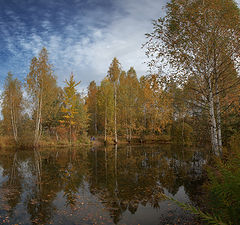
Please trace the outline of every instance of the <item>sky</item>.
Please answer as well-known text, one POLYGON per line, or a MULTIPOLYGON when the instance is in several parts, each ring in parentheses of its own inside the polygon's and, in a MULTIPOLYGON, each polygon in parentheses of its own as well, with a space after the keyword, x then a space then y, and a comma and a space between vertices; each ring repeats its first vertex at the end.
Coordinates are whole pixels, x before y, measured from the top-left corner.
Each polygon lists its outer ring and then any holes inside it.
POLYGON ((64 87, 64 80, 69 78, 71 72, 73 72, 77 81, 81 81, 81 88, 85 88, 89 85, 90 81, 94 80, 99 84, 102 79, 106 76, 110 64, 113 58, 117 57, 122 66, 122 70, 128 70, 132 65, 135 69, 139 77, 147 73, 146 58, 144 50, 140 47, 146 42, 145 33, 151 32, 152 28, 152 20, 164 15, 164 8, 167 0, 0 0, 0 89, 2 89, 7 72, 10 71, 21 80, 24 80, 29 71, 30 62, 33 57, 38 55, 42 47, 46 47, 49 53, 49 60, 53 67, 59 85, 64 87))
MULTIPOLYGON (((30 62, 33 57, 38 55, 42 47, 46 47, 49 53, 49 58, 60 86, 64 86, 64 80, 69 78, 71 72, 73 72, 77 81, 81 81, 81 89, 85 89, 89 85, 90 81, 94 80, 99 84, 102 79, 106 76, 110 64, 113 58, 117 57, 121 64, 123 70, 128 70, 132 65, 135 69, 139 77, 147 74, 147 67, 145 63, 147 60, 144 50, 140 47, 146 42, 145 34, 152 31, 152 20, 163 16, 165 12, 163 8, 166 4, 167 0, 0 0, 0 90, 3 90, 4 80, 9 70, 21 80, 24 80, 29 71, 30 62)), ((236 1, 240 6, 240 0, 236 1)))

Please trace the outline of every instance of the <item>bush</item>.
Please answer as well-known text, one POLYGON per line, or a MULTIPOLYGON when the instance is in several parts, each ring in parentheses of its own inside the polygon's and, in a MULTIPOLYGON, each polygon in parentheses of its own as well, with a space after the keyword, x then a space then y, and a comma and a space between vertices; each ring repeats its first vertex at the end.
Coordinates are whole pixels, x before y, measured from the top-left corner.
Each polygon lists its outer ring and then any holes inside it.
POLYGON ((228 224, 240 224, 240 166, 239 168, 240 162, 240 152, 235 152, 230 154, 226 152, 224 155, 223 160, 217 159, 214 168, 210 168, 208 171, 209 183, 208 187, 209 195, 209 205, 211 209, 213 214, 218 217, 224 222, 228 224))
POLYGON ((203 220, 210 224, 219 224, 223 225, 230 224, 240 224, 240 166, 240 151, 238 145, 238 150, 234 151, 228 152, 224 150, 222 159, 216 157, 213 164, 212 162, 212 167, 208 167, 208 177, 209 181, 207 186, 208 212, 204 212, 194 206, 182 203, 172 198, 167 196, 163 196, 164 198, 172 201, 184 209, 189 211, 199 216, 203 220))

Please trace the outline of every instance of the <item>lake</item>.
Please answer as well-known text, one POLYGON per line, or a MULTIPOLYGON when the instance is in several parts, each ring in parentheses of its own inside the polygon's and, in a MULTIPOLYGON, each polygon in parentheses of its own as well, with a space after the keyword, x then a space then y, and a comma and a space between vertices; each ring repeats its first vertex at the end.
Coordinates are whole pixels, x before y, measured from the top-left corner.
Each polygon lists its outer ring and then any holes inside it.
POLYGON ((148 225, 163 224, 199 224, 197 219, 171 202, 162 199, 161 192, 182 202, 195 205, 200 196, 199 189, 204 180, 203 167, 207 161, 204 153, 199 149, 168 145, 160 145, 158 146, 138 146, 104 147, 72 149, 59 148, 55 149, 44 149, 37 151, 29 151, 0 150, 0 224, 144 224, 148 225))

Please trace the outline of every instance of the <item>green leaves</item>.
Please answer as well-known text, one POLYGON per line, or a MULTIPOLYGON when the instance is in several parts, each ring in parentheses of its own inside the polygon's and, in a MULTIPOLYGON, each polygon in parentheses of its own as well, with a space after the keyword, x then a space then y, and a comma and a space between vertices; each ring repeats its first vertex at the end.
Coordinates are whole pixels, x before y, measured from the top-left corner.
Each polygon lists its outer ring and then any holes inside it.
POLYGON ((62 109, 63 117, 59 122, 63 124, 67 127, 69 128, 70 141, 71 143, 72 136, 76 136, 76 132, 84 132, 87 127, 88 118, 87 114, 86 109, 83 105, 83 100, 81 99, 81 95, 77 92, 76 87, 81 83, 74 80, 74 76, 75 75, 71 74, 69 80, 65 81, 66 85, 64 88, 62 109))
POLYGON ((222 218, 222 220, 229 224, 238 224, 240 220, 240 171, 239 167, 240 161, 240 154, 238 152, 231 154, 227 155, 225 161, 217 160, 216 163, 216 168, 209 168, 208 175, 210 180, 209 183, 209 188, 210 206, 212 209, 214 214, 222 218))
POLYGON ((163 199, 169 200, 173 202, 183 209, 192 213, 200 217, 201 219, 209 224, 220 225, 227 225, 227 223, 222 222, 221 218, 218 216, 214 216, 208 213, 205 213, 198 208, 191 205, 190 204, 182 203, 179 201, 171 197, 167 196, 164 194, 162 194, 163 199))

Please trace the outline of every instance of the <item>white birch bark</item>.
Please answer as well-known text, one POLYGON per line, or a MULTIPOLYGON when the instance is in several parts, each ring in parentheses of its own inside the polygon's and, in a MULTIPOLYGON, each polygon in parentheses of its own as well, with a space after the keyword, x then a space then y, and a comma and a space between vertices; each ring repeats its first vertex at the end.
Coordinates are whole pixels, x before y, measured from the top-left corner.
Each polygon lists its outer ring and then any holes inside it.
POLYGON ((215 154, 215 155, 219 155, 218 143, 217 128, 215 115, 214 108, 214 101, 212 87, 211 82, 209 77, 209 112, 210 116, 211 132, 211 137, 212 149, 215 154))
POLYGON ((97 136, 98 131, 97 126, 97 105, 95 102, 95 107, 94 120, 95 136, 96 134, 97 136))
POLYGON ((14 104, 13 97, 11 93, 10 96, 10 108, 11 118, 11 122, 13 133, 14 139, 17 144, 18 139, 17 134, 17 127, 15 115, 14 104))
POLYGON ((106 144, 107 140, 107 104, 105 107, 105 122, 104 126, 105 124, 104 129, 104 140, 106 144))
POLYGON ((222 140, 221 125, 221 114, 220 103, 220 99, 218 95, 217 97, 216 105, 217 121, 217 129, 218 139, 218 143, 219 153, 222 154, 222 140))
POLYGON ((36 123, 35 134, 34 145, 36 148, 38 144, 40 139, 41 133, 41 121, 42 105, 42 99, 43 95, 42 97, 43 87, 43 81, 42 79, 41 89, 39 91, 38 104, 37 108, 36 123))
POLYGON ((114 139, 116 145, 118 141, 117 138, 117 116, 116 113, 117 115, 116 108, 117 104, 116 101, 117 97, 116 88, 116 84, 114 81, 114 126, 115 140, 114 139))

